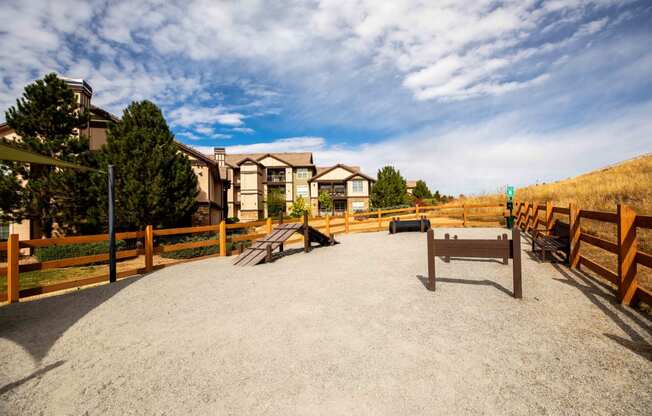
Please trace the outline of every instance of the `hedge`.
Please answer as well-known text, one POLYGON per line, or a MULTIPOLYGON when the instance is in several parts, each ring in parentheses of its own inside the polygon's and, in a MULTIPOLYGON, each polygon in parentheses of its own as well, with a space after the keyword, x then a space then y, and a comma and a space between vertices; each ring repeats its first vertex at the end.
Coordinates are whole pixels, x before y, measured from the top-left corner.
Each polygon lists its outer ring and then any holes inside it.
MULTIPOLYGON (((178 250, 171 252, 165 252, 161 253, 161 257, 175 259, 185 259, 210 255, 219 253, 219 247, 216 243, 216 245, 178 250)), ((160 237, 159 242, 159 246, 173 245, 175 244, 192 242, 209 240, 218 238, 216 233, 202 233, 200 234, 194 234, 179 236, 160 237)))
MULTIPOLYGON (((92 243, 60 245, 37 248, 35 250, 35 255, 39 262, 64 259, 67 258, 88 256, 106 253, 109 251, 109 242, 107 241, 92 243)), ((118 250, 125 247, 127 243, 123 240, 116 240, 116 249, 118 250)))

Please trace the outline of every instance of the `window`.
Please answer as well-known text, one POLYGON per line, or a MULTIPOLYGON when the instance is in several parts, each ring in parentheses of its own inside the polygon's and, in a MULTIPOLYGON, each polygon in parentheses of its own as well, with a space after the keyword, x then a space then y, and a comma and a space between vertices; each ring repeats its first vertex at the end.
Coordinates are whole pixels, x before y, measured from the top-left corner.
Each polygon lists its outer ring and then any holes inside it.
POLYGON ((352 192, 357 193, 362 193, 364 188, 362 180, 355 180, 353 181, 352 182, 352 192))
POLYGON ((8 240, 9 236, 9 224, 4 222, 0 222, 0 241, 4 241, 8 240))
POLYGON ((296 175, 298 179, 307 179, 310 177, 310 173, 309 169, 305 168, 299 168, 297 169, 297 173, 296 175))
POLYGON ((365 210, 365 205, 363 201, 353 201, 352 204, 352 208, 353 212, 360 212, 365 210))
POLYGON ((300 196, 304 198, 308 198, 309 196, 309 189, 308 185, 298 185, 296 188, 296 192, 297 196, 300 196))

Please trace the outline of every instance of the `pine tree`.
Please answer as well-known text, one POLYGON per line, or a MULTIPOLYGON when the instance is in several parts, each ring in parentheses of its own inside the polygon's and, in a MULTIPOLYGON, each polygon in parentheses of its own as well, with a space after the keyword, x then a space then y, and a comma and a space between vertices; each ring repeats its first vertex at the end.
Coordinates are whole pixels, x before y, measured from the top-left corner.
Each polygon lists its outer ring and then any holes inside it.
MULTIPOLYGON (((173 136, 159 108, 149 100, 134 102, 125 109, 121 121, 109 128, 107 135, 107 144, 102 151, 102 165, 114 164, 115 173, 116 219, 117 227, 121 229, 141 229, 150 224, 157 228, 189 225, 192 215, 197 209, 198 182, 188 158, 179 152, 173 136)), ((101 191, 101 183, 98 183, 98 194, 102 197, 106 193, 101 191)), ((102 218, 106 216, 106 210, 101 211, 102 218)))
MULTIPOLYGON (((47 237, 51 237, 55 222, 64 233, 78 232, 86 221, 88 211, 95 202, 89 198, 79 198, 88 193, 82 192, 90 183, 90 173, 44 165, 2 162, 0 168, 6 176, 0 181, 0 194, 3 200, 0 204, 0 218, 6 221, 17 222, 27 219, 32 221, 35 229, 40 231, 47 237)), ((26 86, 22 97, 5 113, 7 122, 20 138, 11 142, 14 146, 51 157, 80 164, 93 166, 95 162, 90 152, 87 138, 78 131, 87 126, 89 117, 87 112, 79 107, 73 91, 52 72, 31 84, 26 86)))
POLYGON ((413 196, 418 199, 430 198, 433 196, 432 195, 425 182, 419 179, 416 183, 415 187, 413 190, 413 196))
POLYGON ((377 180, 372 189, 370 198, 373 208, 378 209, 393 207, 406 204, 408 200, 407 193, 406 182, 398 170, 391 166, 386 166, 378 171, 377 180))

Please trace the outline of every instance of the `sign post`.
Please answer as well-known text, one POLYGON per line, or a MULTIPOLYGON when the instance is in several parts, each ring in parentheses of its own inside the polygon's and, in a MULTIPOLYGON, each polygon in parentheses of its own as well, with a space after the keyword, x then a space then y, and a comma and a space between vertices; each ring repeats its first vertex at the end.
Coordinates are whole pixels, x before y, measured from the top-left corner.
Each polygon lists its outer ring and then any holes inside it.
POLYGON ((509 212, 508 216, 506 220, 506 224, 508 229, 512 229, 514 221, 513 212, 513 203, 514 191, 514 187, 508 185, 506 188, 506 198, 507 196, 506 208, 509 212))

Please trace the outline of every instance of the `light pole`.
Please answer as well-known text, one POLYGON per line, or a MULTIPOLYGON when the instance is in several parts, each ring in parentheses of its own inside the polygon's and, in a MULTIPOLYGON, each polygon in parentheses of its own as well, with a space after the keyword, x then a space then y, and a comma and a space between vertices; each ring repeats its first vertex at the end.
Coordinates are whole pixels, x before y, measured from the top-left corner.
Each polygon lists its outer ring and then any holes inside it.
POLYGON ((116 270, 116 252, 115 229, 115 211, 114 188, 114 165, 108 165, 108 219, 109 243, 109 282, 115 282, 117 277, 116 270))

